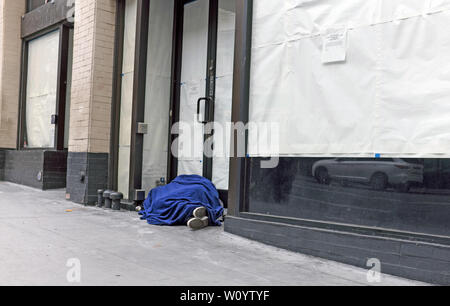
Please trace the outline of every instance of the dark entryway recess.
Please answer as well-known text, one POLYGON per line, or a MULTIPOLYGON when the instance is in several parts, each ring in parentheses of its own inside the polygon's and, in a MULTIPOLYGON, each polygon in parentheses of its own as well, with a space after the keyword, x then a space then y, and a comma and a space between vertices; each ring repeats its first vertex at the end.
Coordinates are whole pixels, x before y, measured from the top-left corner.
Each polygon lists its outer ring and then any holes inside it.
MULTIPOLYGON (((144 123, 146 89, 147 55, 149 19, 150 0, 137 0, 136 30, 135 53, 135 57, 133 81, 132 118, 130 152, 130 157, 129 199, 124 199, 130 207, 134 204, 143 201, 146 195, 142 188, 143 147, 145 135, 138 133, 138 123, 144 123)), ((115 57, 114 68, 111 122, 111 135, 110 154, 108 164, 108 189, 114 190, 118 190, 120 121, 122 78, 122 71, 124 47, 126 0, 116 0, 117 9, 116 22, 115 57)))
MULTIPOLYGON (((138 0, 135 51, 135 61, 132 112, 131 143, 130 177, 129 186, 129 200, 136 202, 142 201, 146 197, 146 192, 143 188, 142 180, 144 141, 144 135, 138 132, 138 123, 144 123, 145 119, 147 61, 150 0, 138 0)), ((118 160, 119 128, 121 96, 121 72, 123 49, 125 0, 117 0, 118 7, 116 41, 114 83, 111 141, 111 153, 109 161, 109 188, 114 190, 118 189, 118 160)), ((174 1, 174 20, 172 40, 172 68, 171 95, 170 100, 171 106, 169 127, 180 121, 180 82, 182 67, 184 6, 195 1, 174 1)), ((206 92, 197 98, 214 102, 215 92, 217 41, 218 13, 218 0, 209 1, 208 37, 207 68, 205 72, 206 86, 206 92)), ((178 175, 178 162, 176 157, 172 156, 170 147, 176 137, 168 130, 169 148, 167 175, 169 182, 178 175)), ((207 178, 212 179, 212 158, 205 157, 203 165, 203 175, 207 178)), ((214 103, 206 103, 205 108, 206 117, 208 122, 214 121, 214 103)), ((228 199, 228 190, 219 190, 222 201, 227 205, 228 199)), ((214 135, 204 135, 205 140, 214 135)))

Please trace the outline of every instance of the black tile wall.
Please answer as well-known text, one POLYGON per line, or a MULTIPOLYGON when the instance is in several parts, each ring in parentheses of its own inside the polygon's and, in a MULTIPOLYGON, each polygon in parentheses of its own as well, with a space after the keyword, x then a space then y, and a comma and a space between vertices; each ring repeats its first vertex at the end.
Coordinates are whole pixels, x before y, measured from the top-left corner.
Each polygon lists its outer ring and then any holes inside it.
POLYGON ((65 188, 66 186, 67 158, 67 152, 61 151, 26 150, 21 151, 11 150, 5 150, 0 156, 0 170, 3 163, 3 168, 3 180, 45 190, 65 188))
POLYGON ((80 153, 70 152, 68 156, 67 171, 67 194, 71 201, 81 204, 94 204, 97 199, 97 189, 106 189, 108 180, 108 161, 109 155, 100 153, 97 154, 93 153, 80 153))
POLYGON ((225 231, 278 247, 305 254, 332 260, 368 269, 366 264, 369 258, 378 258, 382 264, 382 272, 384 273, 440 285, 450 285, 450 246, 371 236, 361 235, 344 232, 286 225, 279 223, 273 223, 233 217, 228 217, 225 224, 225 231))
POLYGON ((9 150, 5 152, 5 167, 4 180, 11 182, 36 188, 43 189, 44 184, 42 178, 40 181, 38 178, 38 174, 43 172, 44 160, 44 152, 32 150, 28 151, 19 151, 9 150))

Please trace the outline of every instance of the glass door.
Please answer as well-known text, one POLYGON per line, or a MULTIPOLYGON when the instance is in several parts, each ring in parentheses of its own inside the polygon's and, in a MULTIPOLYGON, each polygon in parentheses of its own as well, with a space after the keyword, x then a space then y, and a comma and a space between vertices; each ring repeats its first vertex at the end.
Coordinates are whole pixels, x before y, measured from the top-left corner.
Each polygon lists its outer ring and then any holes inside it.
POLYGON ((179 123, 177 148, 178 154, 176 163, 178 175, 200 175, 212 180, 218 189, 224 191, 228 190, 231 123, 232 91, 234 55, 235 9, 233 0, 198 0, 194 1, 185 1, 183 11, 183 25, 181 58, 180 94, 179 103, 179 123))
POLYGON ((183 39, 181 61, 182 65, 181 69, 180 90, 180 107, 178 149, 178 175, 198 175, 202 176, 204 173, 204 158, 203 149, 205 125, 208 119, 206 108, 213 102, 211 96, 206 97, 207 72, 208 54, 208 35, 210 8, 210 0, 197 0, 185 2, 183 16, 183 39))
POLYGON ((231 144, 231 129, 230 124, 232 120, 232 98, 235 36, 235 0, 219 0, 218 4, 217 25, 216 65, 214 111, 213 116, 215 124, 214 143, 214 152, 212 162, 212 181, 218 189, 224 191, 228 190, 229 184, 229 175, 231 144))

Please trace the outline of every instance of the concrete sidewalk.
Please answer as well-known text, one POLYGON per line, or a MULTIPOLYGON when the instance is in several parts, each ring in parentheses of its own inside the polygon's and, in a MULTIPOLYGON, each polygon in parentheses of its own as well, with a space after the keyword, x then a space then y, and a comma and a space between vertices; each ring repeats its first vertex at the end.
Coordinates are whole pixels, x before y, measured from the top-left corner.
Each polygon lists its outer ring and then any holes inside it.
MULTIPOLYGON (((101 209, 84 207, 64 200, 65 195, 63 190, 44 192, 0 181, 0 285, 70 285, 66 276, 69 269, 66 265, 69 259, 78 259, 81 264, 81 285, 184 285, 188 286, 243 285, 369 285, 366 279, 366 270, 281 250, 224 233, 222 228, 214 228, 193 232, 186 227, 155 227, 140 221, 136 213, 106 211, 101 209)), ((380 285, 421 285, 423 284, 390 276, 384 276, 380 285)))

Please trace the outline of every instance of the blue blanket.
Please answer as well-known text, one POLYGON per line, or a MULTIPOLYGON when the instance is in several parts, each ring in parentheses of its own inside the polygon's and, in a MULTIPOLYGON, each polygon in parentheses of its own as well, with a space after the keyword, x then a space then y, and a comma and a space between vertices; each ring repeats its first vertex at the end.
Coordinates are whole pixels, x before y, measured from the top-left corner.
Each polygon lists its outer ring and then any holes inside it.
POLYGON ((220 202, 218 192, 212 182, 205 178, 195 175, 191 176, 180 176, 168 185, 153 189, 144 203, 143 209, 140 213, 142 220, 146 220, 150 225, 186 225, 189 219, 192 218, 194 210, 199 207, 206 207, 211 225, 221 226, 219 219, 225 211, 220 202))

